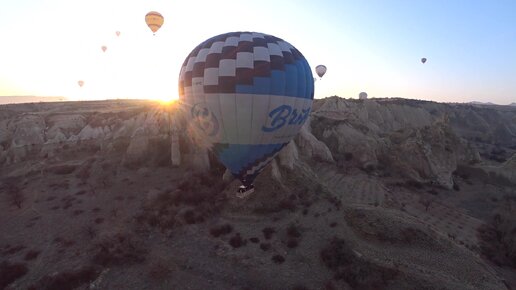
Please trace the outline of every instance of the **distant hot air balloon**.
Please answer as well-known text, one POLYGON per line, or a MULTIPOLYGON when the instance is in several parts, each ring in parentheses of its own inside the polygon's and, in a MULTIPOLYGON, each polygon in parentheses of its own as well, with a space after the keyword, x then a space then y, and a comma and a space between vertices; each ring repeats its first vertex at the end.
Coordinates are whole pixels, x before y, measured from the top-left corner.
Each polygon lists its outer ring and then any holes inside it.
POLYGON ((359 99, 363 100, 367 99, 368 95, 366 92, 362 92, 360 93, 359 94, 359 99))
POLYGON ((116 31, 115 33, 118 38, 120 35, 120 31, 116 31))
POLYGON ((102 51, 105 52, 107 50, 107 46, 101 46, 102 51))
POLYGON ((151 11, 146 14, 145 19, 146 23, 153 33, 156 33, 160 28, 164 22, 164 17, 159 13, 155 11, 151 11))
POLYGON ((296 48, 287 42, 274 36, 253 32, 232 32, 213 37, 199 44, 185 59, 179 77, 179 97, 189 121, 189 135, 193 136, 211 150, 233 175, 241 181, 243 185, 238 192, 245 194, 253 189, 253 181, 274 157, 294 138, 309 116, 314 95, 314 82, 311 69, 306 59, 296 48))
POLYGON ((81 88, 84 84, 84 81, 83 80, 79 80, 78 83, 78 84, 81 88))
POLYGON ((322 76, 326 73, 327 69, 325 65, 319 65, 317 66, 316 67, 316 72, 319 77, 322 78, 322 76))
POLYGON ((421 61, 423 64, 426 63, 427 59, 425 58, 421 58, 421 61))

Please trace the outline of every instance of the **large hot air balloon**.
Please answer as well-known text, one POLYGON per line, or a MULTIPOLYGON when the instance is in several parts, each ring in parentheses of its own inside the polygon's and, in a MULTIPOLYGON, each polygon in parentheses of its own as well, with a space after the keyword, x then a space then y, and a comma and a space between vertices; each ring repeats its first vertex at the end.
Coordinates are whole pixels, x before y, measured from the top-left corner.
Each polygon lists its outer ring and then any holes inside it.
POLYGON ((359 93, 359 98, 360 100, 364 100, 367 99, 368 95, 366 92, 363 92, 359 93))
POLYGON ((81 88, 84 84, 84 81, 83 80, 79 80, 78 83, 78 84, 81 88))
POLYGON ((164 22, 164 20, 163 16, 159 13, 155 11, 151 11, 146 14, 145 19, 146 23, 153 33, 156 33, 160 28, 164 22))
POLYGON ((326 73, 327 69, 325 65, 319 65, 317 66, 316 67, 316 72, 319 77, 322 78, 322 76, 326 73))
POLYGON ((293 46, 280 38, 256 32, 233 32, 216 36, 201 43, 187 56, 180 71, 179 82, 179 98, 189 119, 189 133, 206 144, 231 173, 243 183, 241 190, 249 191, 255 187, 251 184, 257 176, 266 166, 291 140, 298 132, 309 116, 314 95, 314 81, 310 66, 302 54, 293 46))
POLYGON ((421 61, 423 64, 426 63, 427 59, 425 58, 421 58, 421 61))
POLYGON ((107 50, 107 46, 101 46, 102 51, 105 52, 107 50))

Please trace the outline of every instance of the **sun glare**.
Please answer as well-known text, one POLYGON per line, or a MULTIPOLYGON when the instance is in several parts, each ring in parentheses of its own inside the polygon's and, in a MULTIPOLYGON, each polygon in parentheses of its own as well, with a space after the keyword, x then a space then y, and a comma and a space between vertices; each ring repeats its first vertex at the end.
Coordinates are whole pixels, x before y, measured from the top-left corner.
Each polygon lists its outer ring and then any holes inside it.
POLYGON ((175 103, 178 99, 177 98, 167 97, 163 97, 161 98, 154 99, 152 100, 156 100, 160 102, 161 104, 168 105, 175 103))

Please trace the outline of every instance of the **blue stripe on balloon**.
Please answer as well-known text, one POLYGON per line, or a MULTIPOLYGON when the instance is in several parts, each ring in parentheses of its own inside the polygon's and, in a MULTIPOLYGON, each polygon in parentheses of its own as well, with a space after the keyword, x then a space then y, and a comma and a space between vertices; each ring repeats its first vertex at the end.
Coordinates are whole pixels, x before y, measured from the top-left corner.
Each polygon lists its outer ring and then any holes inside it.
POLYGON ((298 98, 302 98, 313 99, 313 78, 308 63, 304 60, 299 60, 292 64, 287 64, 284 71, 276 70, 271 70, 271 77, 253 77, 253 85, 247 85, 237 84, 235 87, 235 93, 240 94, 257 94, 295 97, 298 98))
POLYGON ((303 65, 303 61, 298 59, 295 63, 295 64, 297 68, 297 77, 298 81, 297 88, 297 95, 301 96, 306 97, 306 91, 307 89, 305 69, 303 65))
POLYGON ((286 82, 285 91, 285 95, 287 96, 303 98, 305 96, 299 95, 297 93, 297 69, 296 65, 292 64, 285 64, 286 82))
POLYGON ((271 73, 271 88, 270 95, 285 95, 285 89, 286 75, 284 71, 276 70, 272 70, 271 73))
POLYGON ((253 85, 236 85, 235 91, 236 93, 247 94, 253 94, 253 85))
POLYGON ((253 93, 256 94, 262 94, 266 95, 270 94, 271 88, 271 78, 267 77, 254 77, 253 80, 254 85, 253 86, 253 93))
POLYGON ((285 144, 281 143, 279 144, 259 144, 255 145, 243 144, 230 144, 226 146, 217 145, 223 147, 218 153, 219 160, 230 170, 233 175, 238 175, 243 169, 258 165, 266 157, 272 155, 282 148, 285 144))

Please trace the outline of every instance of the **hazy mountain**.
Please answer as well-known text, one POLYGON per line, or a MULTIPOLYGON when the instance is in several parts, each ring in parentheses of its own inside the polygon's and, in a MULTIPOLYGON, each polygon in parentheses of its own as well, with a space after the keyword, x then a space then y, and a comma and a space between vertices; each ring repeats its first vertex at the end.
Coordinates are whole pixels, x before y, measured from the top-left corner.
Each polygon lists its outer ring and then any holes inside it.
POLYGON ((315 101, 310 119, 298 135, 256 180, 256 193, 244 200, 234 197, 239 182, 232 180, 217 160, 189 137, 188 124, 175 106, 167 107, 151 101, 109 101, 46 103, 0 106, 0 277, 0 287, 55 289, 59 287, 101 289, 507 289, 515 287, 516 245, 515 221, 516 195, 516 108, 451 104, 399 99, 351 100, 333 97, 315 101))
POLYGON ((51 97, 31 96, 0 96, 0 105, 9 104, 17 104, 28 103, 49 102, 59 102, 66 101, 68 100, 64 97, 51 97))

